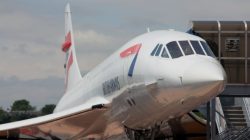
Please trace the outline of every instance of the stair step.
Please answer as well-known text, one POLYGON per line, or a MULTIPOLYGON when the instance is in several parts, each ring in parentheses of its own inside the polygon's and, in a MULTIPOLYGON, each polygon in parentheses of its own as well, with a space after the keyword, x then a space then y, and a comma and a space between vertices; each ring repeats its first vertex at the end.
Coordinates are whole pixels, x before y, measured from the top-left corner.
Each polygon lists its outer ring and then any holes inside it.
POLYGON ((225 114, 225 117, 228 118, 244 118, 244 114, 225 114))
POLYGON ((246 127, 247 126, 232 126, 237 130, 232 131, 236 133, 240 130, 246 127))
POLYGON ((247 123, 245 122, 231 122, 231 125, 236 126, 242 126, 246 127, 247 125, 247 123))
POLYGON ((230 108, 226 108, 228 109, 223 109, 227 111, 228 110, 244 110, 242 109, 238 109, 230 108))
POLYGON ((228 118, 227 120, 231 122, 246 122, 245 118, 228 118))
POLYGON ((231 127, 235 128, 239 130, 245 128, 243 127, 247 127, 247 125, 245 117, 244 112, 241 106, 223 106, 223 110, 225 118, 227 119, 229 124, 227 124, 231 127))
POLYGON ((239 109, 237 110, 242 110, 242 107, 240 106, 223 106, 223 110, 226 109, 237 109, 235 110, 239 109))
POLYGON ((226 114, 230 113, 228 114, 243 114, 243 110, 224 110, 224 113, 226 114))

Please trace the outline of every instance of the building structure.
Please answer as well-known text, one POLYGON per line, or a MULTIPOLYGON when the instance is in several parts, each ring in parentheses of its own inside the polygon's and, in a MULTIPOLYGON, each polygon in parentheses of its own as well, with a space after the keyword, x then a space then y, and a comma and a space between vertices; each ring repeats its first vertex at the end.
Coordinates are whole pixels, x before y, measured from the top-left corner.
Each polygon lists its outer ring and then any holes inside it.
MULTIPOLYGON (((226 72, 227 76, 227 85, 224 92, 220 96, 220 100, 222 105, 224 116, 227 121, 227 126, 232 126, 236 128, 242 128, 250 126, 250 98, 246 98, 250 96, 250 21, 192 21, 192 27, 188 32, 201 37, 207 41, 218 60, 220 61, 224 68, 226 72)), ((210 114, 211 121, 214 120, 215 116, 210 114)), ((215 114, 216 109, 215 111, 211 114, 215 114)))

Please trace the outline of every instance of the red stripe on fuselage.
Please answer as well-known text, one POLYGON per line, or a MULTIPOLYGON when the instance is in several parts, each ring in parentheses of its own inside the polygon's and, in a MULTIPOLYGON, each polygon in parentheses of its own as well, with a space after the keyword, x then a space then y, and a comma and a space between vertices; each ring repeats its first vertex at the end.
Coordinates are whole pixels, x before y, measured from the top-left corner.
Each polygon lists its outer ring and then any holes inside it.
POLYGON ((120 57, 123 58, 129 56, 129 55, 138 53, 141 47, 141 44, 137 44, 127 49, 120 53, 120 57))

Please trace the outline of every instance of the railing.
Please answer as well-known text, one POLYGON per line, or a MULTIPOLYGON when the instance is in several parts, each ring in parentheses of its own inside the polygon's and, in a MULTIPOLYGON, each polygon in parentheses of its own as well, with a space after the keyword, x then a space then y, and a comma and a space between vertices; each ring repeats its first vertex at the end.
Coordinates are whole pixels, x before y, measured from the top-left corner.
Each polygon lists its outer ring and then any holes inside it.
POLYGON ((241 129, 234 128, 236 127, 234 126, 230 123, 231 122, 227 120, 220 112, 216 110, 216 112, 220 118, 222 118, 226 123, 227 124, 226 129, 223 130, 225 131, 220 132, 218 136, 217 134, 216 140, 249 140, 250 138, 250 127, 246 127, 241 129))
POLYGON ((225 131, 226 127, 226 121, 224 119, 224 114, 223 112, 221 103, 219 98, 217 96, 216 98, 216 112, 217 112, 215 116, 216 122, 217 127, 219 132, 220 133, 224 131, 225 131))
POLYGON ((243 98, 243 101, 244 105, 247 115, 248 118, 246 119, 248 120, 247 123, 249 127, 250 113, 250 99, 248 98, 243 98))

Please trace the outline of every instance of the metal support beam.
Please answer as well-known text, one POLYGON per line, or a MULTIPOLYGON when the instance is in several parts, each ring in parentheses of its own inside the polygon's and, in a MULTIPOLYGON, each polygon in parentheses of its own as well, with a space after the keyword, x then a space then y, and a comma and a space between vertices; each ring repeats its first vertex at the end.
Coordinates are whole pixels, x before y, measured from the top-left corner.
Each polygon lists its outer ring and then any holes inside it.
POLYGON ((207 132, 206 131, 207 136, 206 139, 209 140, 210 140, 211 136, 210 138, 211 134, 210 136, 211 132, 210 125, 210 102, 208 102, 206 106, 207 110, 207 122, 206 126, 207 132))
POLYGON ((248 49, 247 44, 248 46, 248 39, 247 41, 248 37, 248 28, 247 23, 248 22, 244 21, 245 31, 245 84, 249 83, 248 82, 248 49))
POLYGON ((217 96, 219 97, 250 97, 250 85, 227 85, 225 89, 222 93, 217 96))
POLYGON ((221 62, 221 26, 220 21, 217 21, 218 31, 218 54, 219 62, 221 62))
POLYGON ((216 123, 215 118, 216 110, 215 112, 216 101, 214 97, 211 101, 211 108, 210 112, 211 116, 210 115, 211 121, 211 140, 215 140, 216 134, 216 123))

